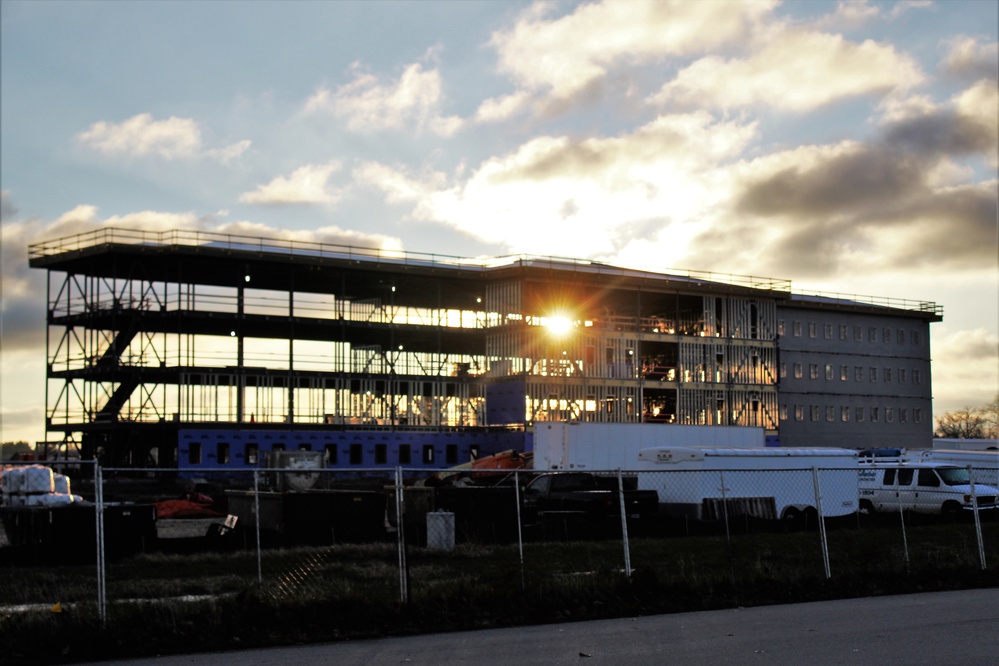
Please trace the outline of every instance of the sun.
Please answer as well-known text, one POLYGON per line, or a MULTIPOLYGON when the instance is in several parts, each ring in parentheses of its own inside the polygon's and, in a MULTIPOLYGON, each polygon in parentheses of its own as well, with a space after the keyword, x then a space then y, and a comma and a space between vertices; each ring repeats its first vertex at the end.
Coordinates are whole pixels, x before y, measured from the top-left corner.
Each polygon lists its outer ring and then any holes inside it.
POLYGON ((573 325, 572 321, 568 318, 564 316, 559 315, 546 318, 544 325, 553 335, 560 336, 564 335, 570 331, 573 325))

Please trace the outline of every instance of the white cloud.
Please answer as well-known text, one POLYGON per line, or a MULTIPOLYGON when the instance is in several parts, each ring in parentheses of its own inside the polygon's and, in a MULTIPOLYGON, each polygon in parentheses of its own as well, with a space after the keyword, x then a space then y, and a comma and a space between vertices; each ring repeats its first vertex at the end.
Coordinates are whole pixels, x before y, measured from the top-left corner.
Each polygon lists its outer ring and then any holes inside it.
POLYGON ((258 185, 255 191, 243 193, 238 199, 242 202, 256 204, 281 205, 300 204, 333 204, 341 198, 341 194, 327 186, 330 176, 341 168, 341 163, 334 161, 329 163, 317 165, 313 164, 303 166, 297 169, 288 177, 277 177, 265 185, 258 185))
POLYGON ((859 44, 845 40, 843 36, 786 29, 776 34, 757 52, 747 58, 725 59, 716 55, 703 58, 679 72, 675 78, 649 99, 656 104, 723 108, 762 105, 798 112, 808 111, 842 98, 868 94, 886 94, 893 91, 904 92, 921 83, 924 77, 917 64, 908 56, 898 53, 893 47, 868 40, 859 44))
MULTIPOLYGON (((607 75, 613 66, 655 62, 665 56, 703 53, 713 48, 730 47, 748 40, 754 27, 769 17, 777 1, 743 2, 690 2, 686 0, 643 0, 630 2, 599 2, 580 5, 570 14, 554 19, 548 17, 556 5, 538 2, 524 12, 511 30, 494 33, 491 43, 498 53, 500 71, 508 75, 523 89, 558 99, 572 97, 607 75)), ((511 100, 495 100, 488 103, 483 118, 498 109, 507 111, 520 105, 521 99, 516 96, 511 100)))
POLYGON ((355 62, 353 80, 332 91, 324 86, 307 100, 304 109, 306 113, 327 112, 346 120, 348 129, 358 132, 370 132, 382 130, 426 130, 442 136, 451 136, 462 128, 464 122, 458 117, 441 115, 440 110, 443 100, 443 88, 440 74, 436 69, 426 70, 418 63, 408 65, 397 81, 384 85, 373 75, 362 72, 355 62))
POLYGON ((567 137, 539 137, 526 143, 510 154, 486 160, 466 179, 450 183, 441 173, 415 174, 382 165, 369 164, 355 173, 355 178, 380 188, 391 202, 413 202, 412 217, 447 224, 491 243, 502 243, 515 252, 577 256, 605 255, 613 251, 615 243, 627 243, 632 233, 648 234, 650 226, 673 224, 671 241, 677 246, 693 231, 680 229, 696 223, 705 207, 709 207, 727 190, 717 176, 717 163, 740 153, 756 133, 755 125, 716 121, 707 113, 663 116, 629 134, 611 138, 578 140, 567 137))
POLYGON ((101 153, 112 156, 138 157, 153 156, 169 160, 182 159, 194 159, 205 156, 212 157, 227 162, 249 149, 250 141, 244 140, 225 148, 203 151, 203 142, 200 127, 193 119, 172 116, 164 120, 154 120, 150 113, 142 113, 116 124, 102 121, 92 124, 88 130, 78 133, 76 137, 78 141, 101 153))
POLYGON ((954 75, 974 80, 982 78, 990 79, 994 82, 999 74, 999 42, 994 42, 983 44, 973 37, 963 35, 956 37, 949 42, 948 52, 942 64, 944 70, 954 75))

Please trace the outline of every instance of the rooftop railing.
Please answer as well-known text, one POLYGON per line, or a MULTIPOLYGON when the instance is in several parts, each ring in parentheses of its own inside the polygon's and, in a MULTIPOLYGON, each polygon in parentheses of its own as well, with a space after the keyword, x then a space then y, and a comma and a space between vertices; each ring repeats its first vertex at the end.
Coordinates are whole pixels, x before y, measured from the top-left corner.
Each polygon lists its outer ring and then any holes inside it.
MULTIPOLYGON (((361 260, 370 262, 487 270, 515 266, 548 268, 608 275, 632 276, 680 280, 694 285, 716 283, 792 294, 791 281, 786 279, 668 268, 652 270, 624 268, 594 260, 525 254, 494 257, 463 257, 452 255, 346 245, 291 238, 263 237, 194 230, 151 231, 106 227, 75 235, 33 244, 28 247, 29 259, 48 257, 109 244, 204 247, 242 251, 278 253, 312 257, 361 260)), ((943 307, 932 302, 851 294, 816 293, 795 298, 826 302, 860 303, 943 315, 943 307)))

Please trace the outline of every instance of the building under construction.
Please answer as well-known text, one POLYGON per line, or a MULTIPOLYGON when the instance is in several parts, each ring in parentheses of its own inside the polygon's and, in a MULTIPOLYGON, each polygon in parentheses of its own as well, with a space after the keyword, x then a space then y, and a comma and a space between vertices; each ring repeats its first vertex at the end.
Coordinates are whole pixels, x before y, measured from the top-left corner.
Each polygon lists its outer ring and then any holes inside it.
POLYGON ((926 343, 908 360, 926 364, 925 382, 913 397, 930 414, 928 323, 941 320, 939 307, 794 300, 789 281, 723 275, 630 270, 590 261, 518 256, 481 260, 189 231, 143 232, 108 228, 29 247, 30 266, 48 271, 46 431, 63 456, 98 457, 110 466, 254 466, 260 453, 280 448, 324 450, 332 467, 445 467, 503 449, 529 450, 533 425, 545 421, 719 425, 760 427, 777 443, 782 435, 781 335, 782 311, 838 313, 916 325, 926 343))

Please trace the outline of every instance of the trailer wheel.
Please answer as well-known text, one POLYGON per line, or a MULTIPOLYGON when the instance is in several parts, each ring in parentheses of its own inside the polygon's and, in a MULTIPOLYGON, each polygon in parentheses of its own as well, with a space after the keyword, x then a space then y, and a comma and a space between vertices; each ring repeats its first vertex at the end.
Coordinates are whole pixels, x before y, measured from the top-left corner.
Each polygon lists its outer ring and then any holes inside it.
POLYGON ((876 511, 873 504, 870 500, 865 499, 861 499, 859 503, 859 513, 869 515, 873 515, 876 511))
POLYGON ((791 531, 796 531, 801 529, 802 517, 801 511, 794 507, 787 507, 782 514, 781 519, 786 528, 791 531))

